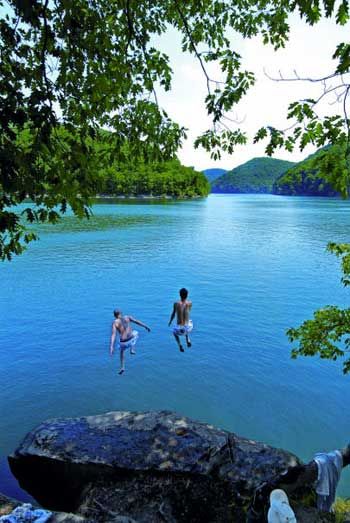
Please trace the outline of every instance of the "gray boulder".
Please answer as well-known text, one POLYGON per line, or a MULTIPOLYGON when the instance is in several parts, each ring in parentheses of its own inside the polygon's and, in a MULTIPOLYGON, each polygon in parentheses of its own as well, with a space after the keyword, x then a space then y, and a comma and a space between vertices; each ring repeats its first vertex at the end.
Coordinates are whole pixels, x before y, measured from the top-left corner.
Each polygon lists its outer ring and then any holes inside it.
POLYGON ((256 487, 264 481, 268 481, 288 467, 299 463, 298 458, 290 453, 187 418, 168 411, 148 412, 127 412, 123 411, 72 419, 55 419, 44 422, 26 436, 17 450, 9 459, 11 470, 25 489, 44 506, 56 510, 73 511, 93 521, 123 521, 131 518, 138 522, 204 522, 244 521, 246 508, 256 487))
POLYGON ((332 513, 323 513, 319 512, 316 508, 299 506, 294 508, 296 518, 298 523, 335 523, 335 515, 332 513))

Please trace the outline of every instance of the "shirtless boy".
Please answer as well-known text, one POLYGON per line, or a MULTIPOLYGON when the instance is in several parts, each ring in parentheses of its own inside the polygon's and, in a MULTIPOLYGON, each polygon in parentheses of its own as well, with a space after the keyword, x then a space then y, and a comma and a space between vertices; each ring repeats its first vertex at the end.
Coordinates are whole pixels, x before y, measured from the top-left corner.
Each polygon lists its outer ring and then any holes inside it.
POLYGON ((124 356, 124 351, 130 349, 130 354, 135 354, 134 348, 138 339, 138 333, 136 330, 132 330, 130 323, 134 323, 143 327, 150 333, 150 328, 142 322, 130 316, 123 316, 121 310, 115 310, 114 315, 115 319, 112 323, 112 331, 110 343, 110 355, 113 355, 116 336, 118 331, 119 335, 120 365, 119 375, 125 371, 124 356))
POLYGON ((180 340, 179 336, 184 335, 186 340, 187 347, 191 347, 191 341, 189 337, 189 333, 193 330, 193 325, 192 321, 189 317, 192 306, 192 302, 187 299, 188 293, 188 289, 182 288, 179 292, 180 296, 180 300, 174 303, 172 313, 169 321, 168 326, 170 326, 176 314, 177 320, 177 325, 173 329, 173 333, 179 348, 181 352, 185 352, 180 340))

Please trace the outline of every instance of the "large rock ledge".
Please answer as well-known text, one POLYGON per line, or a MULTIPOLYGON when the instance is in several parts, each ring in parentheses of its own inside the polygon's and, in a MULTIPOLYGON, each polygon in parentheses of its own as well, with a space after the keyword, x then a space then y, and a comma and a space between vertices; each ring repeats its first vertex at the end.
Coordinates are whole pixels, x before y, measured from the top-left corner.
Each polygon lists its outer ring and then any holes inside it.
POLYGON ((247 506, 257 486, 299 462, 298 458, 290 453, 178 415, 168 411, 148 412, 128 412, 124 411, 71 419, 55 419, 44 422, 26 436, 17 450, 9 459, 11 469, 23 488, 45 507, 54 510, 71 511, 84 517, 89 521, 185 522, 244 522, 247 506))

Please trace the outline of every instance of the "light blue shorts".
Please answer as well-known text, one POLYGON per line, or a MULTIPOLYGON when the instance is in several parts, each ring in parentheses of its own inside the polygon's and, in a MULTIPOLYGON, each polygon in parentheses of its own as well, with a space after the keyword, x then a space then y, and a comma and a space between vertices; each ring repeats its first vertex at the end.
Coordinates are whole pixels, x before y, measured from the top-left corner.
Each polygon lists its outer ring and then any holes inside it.
POLYGON ((119 340, 119 349, 122 351, 130 349, 132 349, 136 344, 139 336, 138 331, 134 330, 133 330, 130 338, 124 341, 119 340))
POLYGON ((180 336, 184 335, 188 335, 192 330, 193 328, 193 324, 192 320, 189 320, 187 325, 178 325, 174 327, 172 331, 174 335, 180 336))

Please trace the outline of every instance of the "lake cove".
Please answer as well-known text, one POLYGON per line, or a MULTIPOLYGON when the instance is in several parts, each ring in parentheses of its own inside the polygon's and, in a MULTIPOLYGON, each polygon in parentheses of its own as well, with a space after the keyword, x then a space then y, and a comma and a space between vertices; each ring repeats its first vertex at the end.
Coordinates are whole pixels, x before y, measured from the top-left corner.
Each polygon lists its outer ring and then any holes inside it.
MULTIPOLYGON (((313 310, 327 304, 346 305, 349 292, 341 286, 338 262, 324 250, 328 241, 347 242, 350 234, 350 203, 335 199, 244 195, 211 195, 208 199, 189 201, 107 203, 94 205, 94 217, 88 223, 67 215, 57 226, 38 226, 41 239, 30 247, 26 254, 2 265, 0 288, 0 361, 2 392, 0 399, 1 419, 0 423, 2 468, 0 491, 12 496, 16 487, 5 467, 5 457, 15 449, 26 433, 44 420, 55 417, 76 417, 118 410, 142 411, 167 409, 294 453, 306 462, 313 458, 314 452, 342 447, 349 440, 349 419, 343 405, 348 396, 349 378, 342 376, 340 365, 315 359, 291 360, 285 329, 311 317, 313 310), (118 357, 109 358, 108 350, 112 312, 116 306, 140 319, 153 329, 149 335, 141 331, 136 356, 127 360, 127 372, 121 377, 117 375, 118 357), (187 286, 193 303, 193 346, 182 355, 177 349, 167 325, 173 303, 181 286, 187 286)), ((350 492, 350 473, 345 469, 338 494, 347 497, 350 492)))

